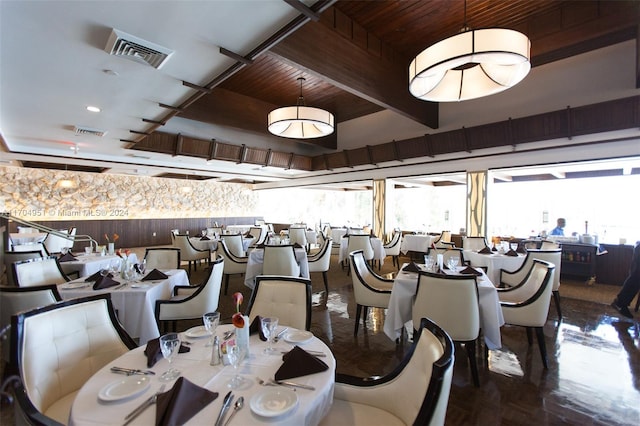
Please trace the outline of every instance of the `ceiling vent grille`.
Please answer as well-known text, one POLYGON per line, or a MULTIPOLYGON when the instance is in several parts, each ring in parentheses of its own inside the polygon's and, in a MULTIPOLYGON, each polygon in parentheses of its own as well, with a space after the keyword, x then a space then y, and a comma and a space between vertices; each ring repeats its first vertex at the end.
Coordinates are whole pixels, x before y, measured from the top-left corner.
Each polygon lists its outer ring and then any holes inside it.
POLYGON ((112 55, 129 59, 140 63, 147 64, 158 69, 162 67, 173 53, 174 51, 118 30, 113 29, 105 48, 106 52, 112 55))
POLYGON ((107 134, 107 131, 103 130, 85 127, 77 126, 75 126, 74 130, 76 135, 89 135, 102 137, 107 134))

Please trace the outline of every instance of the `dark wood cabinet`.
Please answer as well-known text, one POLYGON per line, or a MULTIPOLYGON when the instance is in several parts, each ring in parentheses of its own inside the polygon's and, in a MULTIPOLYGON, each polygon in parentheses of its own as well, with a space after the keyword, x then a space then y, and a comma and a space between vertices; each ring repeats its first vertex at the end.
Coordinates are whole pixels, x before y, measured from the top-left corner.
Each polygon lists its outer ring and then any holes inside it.
POLYGON ((563 243, 562 245, 561 274, 564 275, 589 279, 596 276, 596 261, 598 246, 586 244, 569 244, 563 243))

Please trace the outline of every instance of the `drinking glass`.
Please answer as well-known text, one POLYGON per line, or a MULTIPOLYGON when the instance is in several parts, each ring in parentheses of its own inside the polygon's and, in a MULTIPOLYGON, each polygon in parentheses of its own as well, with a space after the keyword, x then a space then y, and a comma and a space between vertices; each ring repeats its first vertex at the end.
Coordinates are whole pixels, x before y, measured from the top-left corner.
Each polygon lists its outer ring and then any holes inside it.
POLYGON ((274 336, 275 338, 275 331, 278 325, 278 317, 265 317, 261 319, 261 326, 263 333, 267 339, 268 343, 268 347, 264 349, 263 353, 268 354, 274 354, 278 351, 272 347, 274 336))
POLYGON ((174 356, 178 353, 181 342, 177 333, 169 333, 164 335, 159 338, 160 348, 163 356, 168 362, 170 368, 161 375, 160 379, 164 381, 169 381, 175 379, 180 376, 180 372, 176 369, 171 367, 171 363, 174 356))
POLYGON ((229 361, 233 367, 234 371, 234 377, 228 382, 228 387, 232 389, 236 389, 240 387, 245 383, 246 379, 238 374, 238 367, 244 359, 246 355, 246 347, 237 344, 237 340, 236 343, 232 345, 227 344, 227 354, 229 361))
POLYGON ((109 265, 109 272, 112 273, 113 276, 115 276, 119 273, 120 269, 120 260, 118 259, 112 259, 109 265))
POLYGON ((426 255, 424 256, 425 266, 425 267, 427 271, 432 272, 435 262, 433 258, 433 257, 426 255))
POLYGON ((213 345, 213 337, 215 333, 217 327, 219 323, 220 313, 218 312, 208 312, 203 315, 203 322, 204 326, 210 337, 210 338, 206 345, 204 345, 209 347, 213 345))
POLYGON ((449 269, 454 272, 455 272, 459 262, 459 259, 455 257, 451 257, 449 260, 449 269))

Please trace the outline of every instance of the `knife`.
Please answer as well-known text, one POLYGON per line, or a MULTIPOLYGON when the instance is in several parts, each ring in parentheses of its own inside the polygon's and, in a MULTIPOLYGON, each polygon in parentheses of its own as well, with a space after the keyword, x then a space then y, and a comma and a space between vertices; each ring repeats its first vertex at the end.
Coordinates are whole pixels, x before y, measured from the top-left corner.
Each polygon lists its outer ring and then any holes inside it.
POLYGON ((233 399, 233 395, 231 391, 229 391, 224 398, 221 410, 215 423, 215 426, 221 426, 223 423, 223 419, 226 412, 230 406, 233 399))
POLYGON ((166 385, 164 383, 158 391, 146 400, 125 417, 126 421, 123 426, 126 426, 136 418, 150 406, 156 403, 159 394, 163 392, 166 385))
POLYGON ((131 369, 113 366, 110 370, 112 372, 122 374, 133 375, 137 374, 142 375, 155 375, 155 372, 149 370, 131 369))
POLYGON ((274 339, 274 342, 278 342, 282 337, 284 334, 288 329, 286 326, 285 328, 276 335, 274 339))

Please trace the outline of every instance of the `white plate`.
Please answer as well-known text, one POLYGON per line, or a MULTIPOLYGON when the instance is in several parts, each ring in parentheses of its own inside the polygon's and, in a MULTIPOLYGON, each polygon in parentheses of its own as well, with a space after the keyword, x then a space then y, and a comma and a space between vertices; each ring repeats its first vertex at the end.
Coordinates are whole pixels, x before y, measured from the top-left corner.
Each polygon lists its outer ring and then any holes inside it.
POLYGON ((311 340, 315 336, 311 332, 307 331, 291 331, 293 332, 285 333, 284 340, 290 343, 300 344, 305 343, 311 340))
POLYGON ((298 400, 296 393, 290 390, 270 389, 264 389, 264 390, 254 395, 250 401, 250 409, 256 414, 265 417, 273 417, 283 415, 296 407, 298 400))
POLYGON ((92 285, 92 282, 89 282, 82 281, 78 282, 70 282, 63 284, 59 285, 61 289, 76 289, 86 287, 92 285))
POLYGON ((150 379, 145 376, 133 375, 111 383, 102 388, 98 394, 98 398, 103 401, 115 401, 124 399, 139 395, 148 389, 151 383, 150 379))
POLYGON ((204 326, 197 326, 189 329, 185 332, 185 336, 192 338, 196 338, 209 337, 209 333, 207 331, 204 326))

